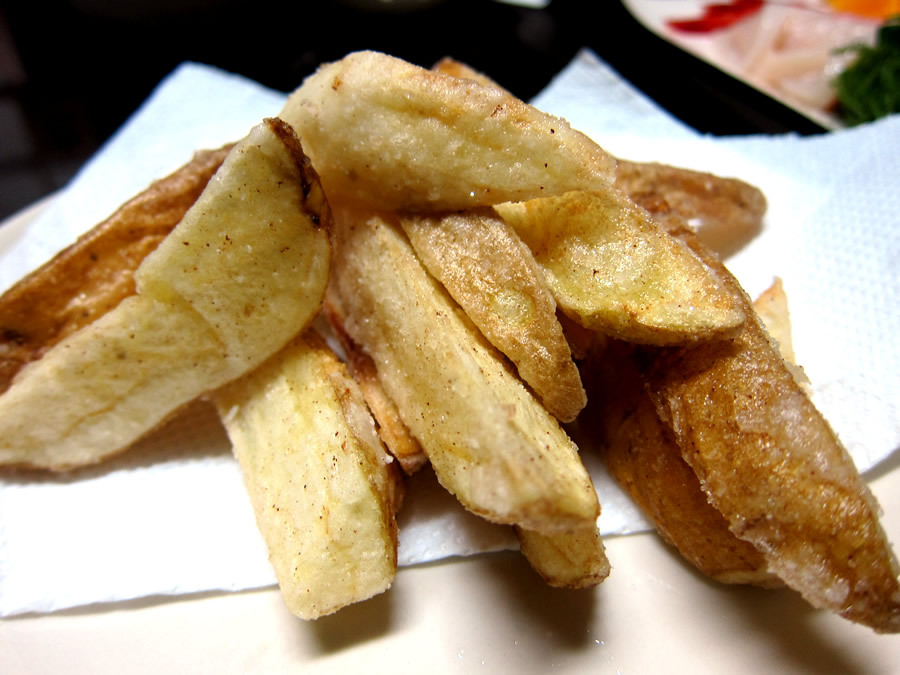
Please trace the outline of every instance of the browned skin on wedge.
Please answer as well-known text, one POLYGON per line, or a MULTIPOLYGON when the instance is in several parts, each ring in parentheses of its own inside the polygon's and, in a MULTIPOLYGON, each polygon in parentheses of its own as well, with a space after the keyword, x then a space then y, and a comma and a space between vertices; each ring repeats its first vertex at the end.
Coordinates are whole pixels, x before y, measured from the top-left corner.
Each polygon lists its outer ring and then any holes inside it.
POLYGON ((724 258, 736 252, 759 233, 767 206, 765 197, 759 189, 738 179, 721 177, 713 174, 656 163, 643 163, 617 159, 616 185, 637 202, 652 211, 645 203, 664 198, 669 208, 695 228, 704 244, 724 258))
POLYGON ((4 392, 15 375, 24 365, 39 358, 49 349, 68 335, 93 322, 134 292, 133 272, 146 257, 178 223, 203 190, 211 177, 222 163, 231 145, 217 150, 197 152, 191 161, 167 177, 154 182, 148 189, 128 201, 106 220, 96 226, 44 265, 25 277, 0 297, 0 393, 4 392))
POLYGON ((634 348, 626 343, 610 340, 608 346, 592 351, 581 365, 589 393, 589 402, 585 421, 599 442, 609 472, 654 524, 660 535, 702 572, 723 583, 750 583, 769 587, 780 585, 779 581, 767 572, 765 558, 751 543, 739 539, 729 530, 727 521, 708 501, 694 472, 685 462, 671 431, 661 421, 652 402, 644 390, 641 375, 632 359, 634 348))
POLYGON ((143 260, 134 272, 136 291, 94 321, 72 333, 18 373, 0 399, 0 463, 60 471, 94 463, 122 451, 156 427, 182 405, 249 371, 281 347, 318 315, 331 269, 330 210, 314 174, 287 125, 267 119, 230 151, 222 166, 172 232, 143 260))
POLYGON ((488 340, 512 361, 523 381, 528 384, 547 410, 562 422, 572 422, 586 405, 586 396, 567 341, 557 315, 554 298, 531 252, 511 227, 489 209, 474 209, 470 211, 423 215, 419 214, 399 214, 400 222, 419 258, 428 270, 446 289, 488 340))
POLYGON ((642 349, 638 361, 650 396, 662 421, 670 428, 687 464, 693 469, 711 504, 724 515, 733 534, 755 545, 765 556, 769 569, 816 607, 830 609, 850 620, 872 627, 876 632, 900 632, 900 567, 878 519, 879 508, 844 447, 794 377, 767 333, 738 282, 689 228, 677 226, 677 218, 662 219, 671 232, 687 243, 721 279, 722 283, 747 309, 748 319, 734 337, 689 348, 642 349))
POLYGON ((396 405, 386 393, 378 380, 377 369, 372 359, 347 333, 344 327, 344 317, 332 303, 324 302, 323 311, 333 332, 345 353, 348 372, 358 384, 376 422, 378 433, 382 441, 407 475, 412 475, 428 462, 427 458, 418 442, 411 434, 401 419, 396 405))

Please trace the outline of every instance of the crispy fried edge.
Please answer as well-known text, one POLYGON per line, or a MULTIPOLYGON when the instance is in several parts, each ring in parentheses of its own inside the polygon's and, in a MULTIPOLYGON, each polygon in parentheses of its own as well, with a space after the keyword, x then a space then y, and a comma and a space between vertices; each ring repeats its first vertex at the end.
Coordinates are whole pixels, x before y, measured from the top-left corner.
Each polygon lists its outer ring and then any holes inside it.
MULTIPOLYGON (((748 310, 748 320, 732 339, 700 345, 693 349, 643 349, 641 368, 649 394, 661 418, 673 431, 684 458, 696 474, 712 505, 725 516, 734 535, 753 543, 766 557, 768 568, 815 607, 832 610, 847 619, 873 628, 877 632, 900 632, 900 567, 879 520, 880 507, 858 472, 849 454, 796 379, 755 312, 748 310), (808 483, 819 475, 816 458, 777 445, 776 434, 742 430, 736 420, 759 404, 758 399, 772 396, 793 398, 797 423, 778 431, 798 442, 817 437, 825 440, 824 450, 835 467, 815 483, 808 483), (764 489, 771 491, 766 513, 759 516, 742 511, 743 498, 764 489), (710 457, 706 425, 720 436, 732 434, 743 440, 710 457), (804 486, 817 485, 816 498, 796 504, 804 486), (754 493, 734 481, 740 475, 758 483, 754 493), (768 387, 747 389, 749 376, 765 379, 768 387), (797 558, 787 548, 803 540, 805 556, 797 558), (729 412, 727 417, 706 418, 710 410, 724 406, 729 412), (844 584, 849 587, 845 598, 838 598, 833 589, 844 584), (834 472, 845 473, 842 481, 834 480, 834 472)), ((675 217, 665 221, 667 229, 693 249, 744 306, 752 310, 752 303, 738 282, 699 237, 675 217)))
POLYGON ((0 297, 0 395, 4 392, 21 368, 40 357, 68 335, 97 319, 135 291, 133 274, 142 261, 180 221, 224 160, 232 146, 227 145, 217 150, 200 151, 187 163, 168 176, 154 182, 144 191, 123 204, 117 211, 39 268, 20 280, 0 297))

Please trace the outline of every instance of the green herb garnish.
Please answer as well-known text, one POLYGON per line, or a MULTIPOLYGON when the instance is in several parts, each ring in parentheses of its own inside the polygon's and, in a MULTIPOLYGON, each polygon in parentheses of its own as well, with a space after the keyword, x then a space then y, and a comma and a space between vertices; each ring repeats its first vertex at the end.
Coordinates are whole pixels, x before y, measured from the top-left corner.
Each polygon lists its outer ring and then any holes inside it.
POLYGON ((900 111, 900 15, 888 19, 878 30, 875 46, 853 45, 840 50, 857 52, 857 57, 852 64, 835 79, 835 87, 839 105, 838 112, 845 123, 851 126, 874 120, 900 111))

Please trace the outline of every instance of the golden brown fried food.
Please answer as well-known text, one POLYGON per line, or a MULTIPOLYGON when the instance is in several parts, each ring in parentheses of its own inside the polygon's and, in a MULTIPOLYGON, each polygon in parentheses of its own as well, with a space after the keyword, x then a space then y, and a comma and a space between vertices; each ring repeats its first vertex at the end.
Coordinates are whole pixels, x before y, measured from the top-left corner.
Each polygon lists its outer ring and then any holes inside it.
POLYGON ((900 631, 900 569, 878 520, 878 507, 847 453, 794 376, 794 369, 780 354, 739 283, 662 198, 648 202, 660 224, 694 250, 720 284, 744 309, 749 319, 730 338, 681 347, 636 346, 605 340, 584 364, 582 374, 589 392, 589 418, 599 422, 610 471, 654 522, 661 534, 701 570, 723 581, 773 585, 772 575, 797 591, 815 607, 828 609, 880 632, 900 631))
POLYGON ((723 336, 744 322, 744 311, 729 294, 722 289, 705 265, 685 246, 662 230, 646 210, 636 205, 622 192, 610 187, 602 192, 571 192, 561 196, 499 205, 493 207, 531 249, 561 310, 583 326, 628 341, 659 345, 680 344, 723 336))
POLYGON ((589 399, 584 423, 596 436, 610 474, 631 497, 653 523, 661 536, 702 572, 723 583, 751 583, 764 586, 780 585, 779 581, 768 572, 764 556, 750 543, 737 538, 729 529, 727 521, 709 502, 694 472, 686 463, 670 429, 660 419, 652 402, 644 389, 642 377, 634 360, 636 356, 633 346, 612 339, 601 343, 582 363, 589 399))
POLYGON ((639 358, 647 391, 664 423, 670 428, 687 464, 693 469, 711 504, 725 517, 733 534, 753 544, 765 557, 768 568, 815 607, 830 609, 850 620, 870 626, 878 632, 900 632, 900 568, 878 520, 879 508, 844 447, 796 380, 767 333, 738 282, 687 227, 678 233, 720 277, 723 285, 747 308, 749 319, 735 336, 723 341, 704 343, 693 348, 645 349, 639 358))
POLYGON ((721 177, 709 173, 685 169, 658 163, 643 163, 617 159, 616 185, 638 203, 645 206, 657 200, 664 200, 670 209, 695 229, 703 243, 725 259, 741 248, 760 232, 767 205, 765 197, 758 188, 738 179, 721 177))
POLYGON ((586 396, 567 341, 556 315, 556 304, 531 252, 512 229, 489 208, 475 211, 429 215, 401 214, 399 220, 418 257, 429 271, 445 288, 489 341, 512 361, 522 379, 529 385, 548 411, 563 422, 572 422, 586 403, 586 396))
POLYGON ((565 121, 542 112, 497 88, 427 70, 377 52, 356 52, 335 63, 324 65, 290 96, 280 115, 295 128, 321 177, 328 199, 383 210, 455 210, 609 185, 614 181, 615 163, 612 157, 565 121))
POLYGON ((59 470, 96 462, 123 450, 187 402, 247 372, 283 346, 312 320, 321 304, 330 269, 330 211, 313 170, 308 165, 292 129, 279 120, 267 120, 232 149, 224 163, 180 223, 142 263, 135 274, 136 292, 97 320, 59 342, 41 358, 20 371, 0 400, 0 463, 59 470))
POLYGON ((143 260, 178 223, 203 190, 226 156, 231 145, 218 150, 197 152, 191 161, 167 177, 159 180, 120 207, 114 214, 85 234, 51 260, 18 282, 0 297, 0 395, 6 390, 16 373, 26 364, 37 359, 66 336, 91 323, 134 293, 133 272, 143 260))
POLYGON ((318 335, 309 330, 252 372, 218 390, 213 397, 232 444, 286 604, 292 612, 303 619, 314 619, 387 590, 395 578, 397 561, 397 527, 395 517, 403 489, 396 468, 377 438, 374 422, 355 382, 348 375, 344 366, 318 335))
MULTIPOLYGON (((431 72, 367 51, 323 67, 292 96, 283 113, 298 125, 324 180, 324 192, 285 126, 272 122, 239 151, 266 155, 263 170, 229 164, 204 193, 226 198, 199 203, 210 213, 186 220, 138 270, 136 296, 127 277, 87 296, 100 298, 95 311, 69 290, 51 312, 75 312, 58 330, 33 331, 47 350, 14 358, 33 361, 0 399, 0 460, 58 469, 100 460, 153 426, 167 410, 255 367, 304 327, 316 311, 329 273, 328 195, 364 208, 339 227, 340 256, 331 287, 331 321, 379 424, 378 432, 409 471, 429 456, 441 481, 471 510, 497 522, 515 524, 525 557, 551 584, 568 587, 594 586, 610 572, 596 524, 599 504, 575 446, 478 329, 479 313, 500 314, 501 331, 521 325, 523 283, 514 284, 511 303, 493 265, 503 255, 473 236, 444 269, 470 265, 457 289, 440 263, 442 217, 411 216, 404 224, 420 250, 418 259, 393 214, 377 214, 370 209, 425 210, 431 215, 501 203, 496 209, 525 230, 567 317, 551 322, 552 302, 540 312, 556 341, 561 324, 581 357, 591 348, 590 328, 650 346, 619 346, 585 372, 608 369, 598 397, 611 471, 687 558, 720 581, 771 584, 774 573, 811 602, 882 631, 900 631, 898 566, 877 520, 877 506, 835 436, 798 386, 735 280, 683 222, 689 218, 703 236, 736 240, 755 231, 766 205, 759 192, 740 182, 663 166, 619 162, 618 181, 631 197, 612 187, 612 158, 565 122, 536 111, 464 64, 444 60, 431 72), (479 291, 461 309, 421 264, 424 259, 455 296, 471 285, 479 291), (231 201, 267 227, 232 229, 231 201), (486 263, 495 280, 483 287, 472 270, 486 263), (648 212, 688 245, 665 237, 648 212), (605 283, 607 306, 592 305, 605 283), (284 195, 299 182, 300 195, 284 195)), ((298 615, 315 617, 388 587, 395 571, 397 486, 357 387, 322 344, 302 338, 256 371, 215 394, 242 466, 287 599, 298 615), (312 501, 297 499, 296 479, 321 486, 312 501)), ((519 372, 552 408, 563 409, 527 371, 520 346, 519 372)), ((151 245, 138 237, 121 268, 131 270, 151 245)), ((773 300, 776 327, 787 310, 773 300)), ((89 242, 77 250, 76 261, 93 252, 89 242)), ((26 342, 13 327, 8 340, 26 342)))
POLYGON ((546 534, 591 527, 600 511, 596 493, 574 445, 553 417, 540 405, 439 284, 424 269, 398 224, 385 215, 347 214, 336 217, 336 261, 328 298, 345 318, 344 329, 374 360, 381 385, 397 406, 403 422, 421 444, 440 481, 469 510, 494 522, 519 525, 546 534))

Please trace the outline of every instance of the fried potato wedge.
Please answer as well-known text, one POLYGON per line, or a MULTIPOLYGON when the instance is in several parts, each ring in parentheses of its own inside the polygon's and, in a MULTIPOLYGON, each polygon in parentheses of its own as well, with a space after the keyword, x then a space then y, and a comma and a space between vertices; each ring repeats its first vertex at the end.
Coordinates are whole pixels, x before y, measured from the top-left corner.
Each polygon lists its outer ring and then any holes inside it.
POLYGON ((737 537, 731 532, 724 516, 710 504, 696 475, 683 459, 681 449, 670 430, 658 416, 654 404, 644 389, 642 377, 634 361, 635 348, 626 343, 610 340, 589 353, 581 365, 590 396, 583 422, 597 440, 610 474, 649 518, 661 536, 703 573, 722 583, 746 583, 769 587, 781 585, 779 580, 768 572, 765 558, 754 545, 737 537))
POLYGON ((689 248, 663 231, 646 210, 634 204, 624 193, 612 189, 602 192, 573 192, 557 197, 500 205, 493 207, 532 250, 562 311, 586 327, 631 342, 661 345, 689 343, 726 335, 744 322, 745 312, 729 293, 721 289, 714 276, 689 248))
POLYGON ((345 331, 373 358, 382 387, 396 404, 403 422, 420 443, 441 483, 469 510, 497 523, 514 524, 545 534, 589 527, 600 513, 596 492, 575 446, 556 421, 531 394, 440 285, 422 266, 398 223, 389 216, 342 213, 336 219, 336 259, 328 299, 345 318, 345 331))
POLYGON ((647 391, 664 423, 670 428, 687 464, 693 469, 710 503, 725 517, 733 534, 753 544, 765 557, 768 568, 815 607, 833 610, 847 619, 867 625, 879 632, 900 632, 900 567, 880 524, 878 506, 844 447, 796 380, 758 318, 738 282, 692 232, 685 229, 679 234, 720 276, 728 291, 747 308, 748 319, 733 338, 686 348, 644 350, 639 359, 647 391))
POLYGON ((133 272, 143 260, 178 223, 203 190, 228 153, 231 145, 217 150, 197 152, 189 162, 170 175, 151 184, 147 189, 124 204, 110 217, 96 226, 45 264, 19 281, 0 297, 0 394, 6 390, 15 375, 25 364, 38 359, 48 350, 68 335, 97 319, 134 292, 133 272))
POLYGON ((428 70, 377 52, 356 52, 335 63, 324 65, 291 94, 280 116, 296 128, 313 163, 319 173, 329 199, 386 210, 454 210, 556 194, 575 189, 593 189, 613 183, 615 160, 586 136, 572 129, 567 122, 541 112, 498 88, 428 70))
POLYGON ((782 280, 776 277, 771 286, 762 293, 753 303, 753 307, 759 317, 762 321, 770 337, 774 339, 783 358, 790 363, 796 363, 796 358, 793 347, 792 329, 787 299, 782 280))
POLYGON ((254 128, 233 150, 183 220, 135 272, 136 292, 94 322, 71 335, 19 372, 10 387, 0 398, 0 463, 60 470, 93 463, 121 451, 190 400, 243 374, 277 351, 310 322, 320 307, 330 270, 330 211, 315 175, 290 128, 279 120, 270 120, 254 128))
POLYGON ((767 289, 754 301, 753 306, 769 335, 774 341, 788 368, 792 373, 796 381, 803 387, 807 394, 811 394, 811 385, 808 377, 802 367, 797 362, 793 346, 793 337, 787 295, 784 289, 782 280, 776 277, 771 286, 767 289))
POLYGON ((748 319, 732 338, 682 347, 635 346, 612 340, 599 340, 582 365, 582 375, 590 396, 585 418, 598 432, 609 470, 649 517, 665 539, 676 546, 685 558, 718 581, 775 586, 779 581, 796 590, 815 607, 827 609, 881 632, 900 631, 900 598, 897 561, 878 521, 878 508, 850 458, 797 381, 737 281, 678 215, 665 211, 660 220, 671 234, 682 239, 702 258, 722 286, 746 309, 748 319))
POLYGON ((610 573, 610 566, 598 527, 594 526, 573 531, 550 534, 541 534, 516 527, 516 533, 520 543, 521 551, 532 567, 544 580, 548 585, 559 588, 580 589, 594 587, 603 581, 610 573))
POLYGON ((556 315, 556 304, 530 251, 511 228, 490 209, 450 213, 430 216, 402 214, 400 222, 418 257, 433 276, 438 279, 487 339, 513 362, 521 378, 529 385, 548 411, 563 422, 572 422, 586 403, 586 396, 567 341, 556 315))
POLYGON ((616 173, 616 185, 638 203, 643 205, 661 199, 681 218, 694 228, 703 243, 724 259, 739 250, 761 231, 763 218, 767 208, 766 198, 758 188, 738 179, 656 163, 633 162, 618 158, 616 173))
POLYGON ((345 354, 348 371, 359 386, 376 422, 379 436, 406 474, 411 475, 427 464, 427 459, 419 443, 411 434, 401 419, 395 403, 388 396, 378 380, 377 369, 371 358, 350 338, 344 327, 344 319, 333 305, 326 302, 322 308, 333 332, 345 354))
POLYGON ((241 468, 259 528, 265 539, 284 600, 292 613, 304 619, 314 619, 387 590, 395 579, 397 560, 397 527, 395 517, 402 490, 395 465, 376 436, 375 425, 359 389, 337 357, 319 336, 310 330, 254 370, 212 394, 241 468))

